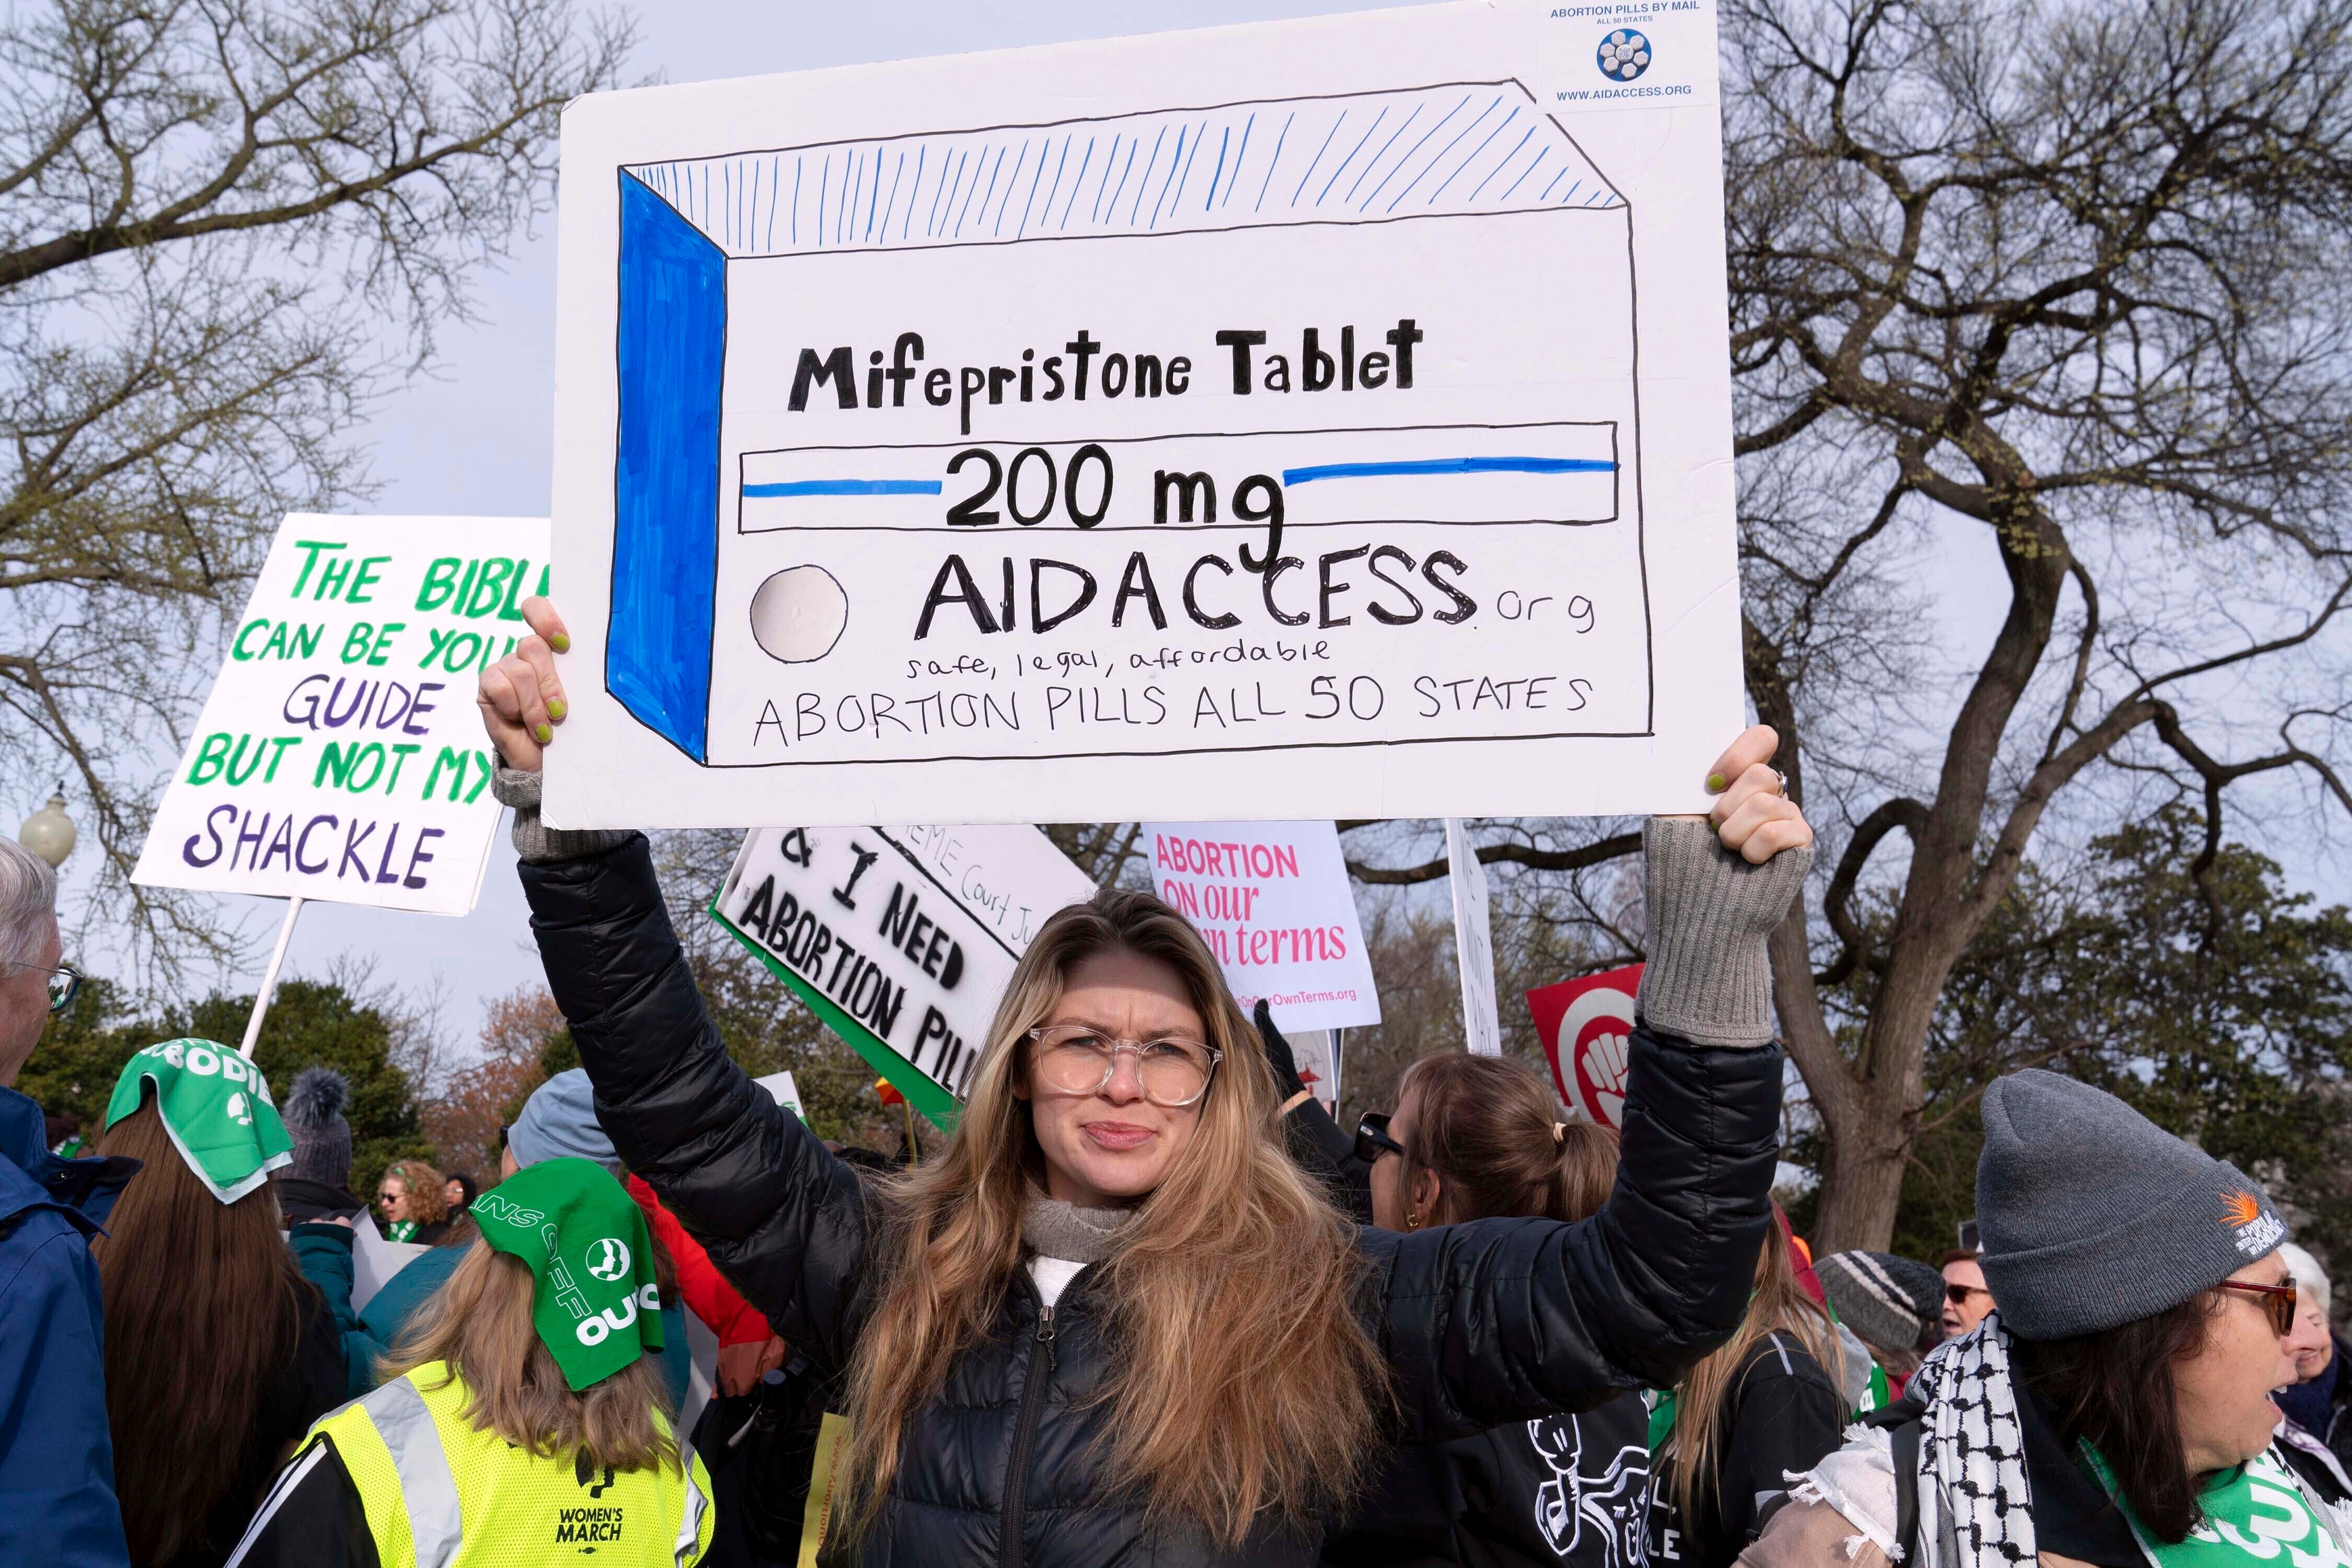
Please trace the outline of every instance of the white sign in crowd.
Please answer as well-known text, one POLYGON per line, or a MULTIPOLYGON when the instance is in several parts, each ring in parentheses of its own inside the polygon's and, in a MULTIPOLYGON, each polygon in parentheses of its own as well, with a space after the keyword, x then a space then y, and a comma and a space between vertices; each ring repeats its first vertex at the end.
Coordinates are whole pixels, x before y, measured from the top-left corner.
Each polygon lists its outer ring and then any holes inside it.
POLYGON ((1381 1017, 1369 957, 1334 823, 1324 822, 1143 823, 1138 836, 1138 850, 1147 851, 1151 881, 1160 898, 1192 921, 1218 959, 1237 1003, 1247 1013, 1264 996, 1285 1032, 1374 1026, 1381 1017))
POLYGON ((554 507, 567 611, 587 678, 548 773, 546 815, 559 826, 717 826, 774 819, 779 800, 807 820, 1393 817, 1684 809, 1741 712, 1718 126, 1674 105, 1712 69, 1710 19, 1662 17, 1643 84, 1592 90, 1591 33, 1521 4, 1328 18, 1282 30, 1233 29, 807 74, 591 95, 564 112, 554 507))
POLYGON ((302 898, 445 914, 465 914, 476 900, 500 809, 488 789, 494 762, 473 699, 479 674, 527 635, 518 605, 548 586, 549 526, 545 519, 344 517, 292 514, 279 529, 190 742, 158 806, 133 879, 144 885, 302 898))
POLYGON ((1034 826, 771 827, 750 834, 712 905, 711 914, 926 1116, 948 1121, 1018 958, 1048 914, 1094 892, 1090 880, 1034 826))

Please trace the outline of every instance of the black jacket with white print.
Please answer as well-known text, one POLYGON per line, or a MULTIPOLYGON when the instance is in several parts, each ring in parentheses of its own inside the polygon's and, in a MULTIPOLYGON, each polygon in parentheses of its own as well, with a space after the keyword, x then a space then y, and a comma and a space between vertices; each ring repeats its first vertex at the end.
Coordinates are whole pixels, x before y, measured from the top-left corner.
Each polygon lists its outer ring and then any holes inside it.
POLYGON ((1719 1418, 1726 1424, 1716 1448, 1721 1465, 1714 1485, 1695 1488, 1692 1518, 1683 1519, 1674 1505, 1672 1463, 1661 1466, 1654 1478, 1647 1533, 1649 1568, 1727 1568, 1759 1531, 1760 1516, 1790 1485, 1790 1476, 1801 1476, 1841 1446, 1846 1405, 1834 1379, 1788 1334, 1771 1333, 1758 1342, 1737 1373, 1719 1418))
POLYGON ((1558 1414, 1490 1428, 1473 1436, 1401 1448, 1355 1514, 1327 1535, 1322 1562, 1332 1568, 1432 1568, 1456 1563, 1465 1568, 1634 1568, 1641 1562, 1644 1509, 1649 1489, 1648 1413, 1641 1395, 1622 1393, 1581 1414, 1558 1414))

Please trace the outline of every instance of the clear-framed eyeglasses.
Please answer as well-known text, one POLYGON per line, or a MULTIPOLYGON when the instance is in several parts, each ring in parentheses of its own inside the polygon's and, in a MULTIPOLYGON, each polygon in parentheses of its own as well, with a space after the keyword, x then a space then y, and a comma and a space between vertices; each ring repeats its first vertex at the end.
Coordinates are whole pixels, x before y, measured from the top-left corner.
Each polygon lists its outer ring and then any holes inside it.
POLYGON ((70 1005, 85 977, 71 965, 45 966, 20 961, 9 961, 6 966, 40 971, 47 975, 47 988, 49 1012, 54 1015, 62 1013, 70 1005))
POLYGON ((1034 1047, 1034 1065, 1038 1083, 1052 1093, 1094 1095, 1110 1084, 1121 1052, 1132 1053, 1145 1099, 1163 1108, 1179 1109, 1198 1101, 1207 1089, 1223 1053, 1200 1040, 1182 1036, 1168 1036, 1144 1041, 1119 1038, 1086 1025, 1041 1026, 1027 1032, 1034 1047))

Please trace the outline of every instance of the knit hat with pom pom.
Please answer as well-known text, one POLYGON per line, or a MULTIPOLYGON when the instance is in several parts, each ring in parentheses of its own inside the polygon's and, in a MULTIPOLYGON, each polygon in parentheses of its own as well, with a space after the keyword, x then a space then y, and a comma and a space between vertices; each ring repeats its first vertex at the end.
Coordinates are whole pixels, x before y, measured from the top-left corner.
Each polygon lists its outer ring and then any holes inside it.
POLYGON ((345 1187, 350 1180, 353 1148, 352 1130, 342 1112, 350 1099, 349 1082, 340 1071, 315 1065, 296 1075, 280 1105, 280 1114, 293 1142, 293 1160, 287 1174, 317 1181, 336 1188, 345 1187))

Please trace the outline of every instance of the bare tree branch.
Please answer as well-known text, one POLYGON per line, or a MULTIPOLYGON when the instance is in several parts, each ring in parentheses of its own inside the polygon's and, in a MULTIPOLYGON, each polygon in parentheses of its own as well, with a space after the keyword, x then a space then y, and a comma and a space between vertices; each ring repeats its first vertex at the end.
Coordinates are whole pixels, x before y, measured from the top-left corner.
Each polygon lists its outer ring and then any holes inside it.
MULTIPOLYGON (((1641 852, 1641 836, 1639 831, 1614 836, 1572 850, 1548 850, 1523 844, 1510 843, 1483 845, 1476 849, 1476 858, 1482 865, 1507 863, 1543 871, 1570 871, 1588 868, 1641 852)), ((1414 866, 1401 868, 1378 868, 1351 859, 1347 862, 1349 872, 1354 879, 1375 886, 1402 886, 1432 881, 1449 875, 1450 860, 1444 856, 1414 866)))
POLYGON ((173 755, 271 530, 286 511, 333 510, 370 489, 352 436, 368 402, 430 352, 435 323, 467 310, 467 279, 551 201, 557 116, 571 97, 616 84, 628 28, 557 0, 86 0, 0 16, 0 779, 14 792, 46 791, 65 772, 95 814, 102 870, 89 907, 122 915, 159 975, 226 940, 205 901, 129 886, 160 758, 173 755))

